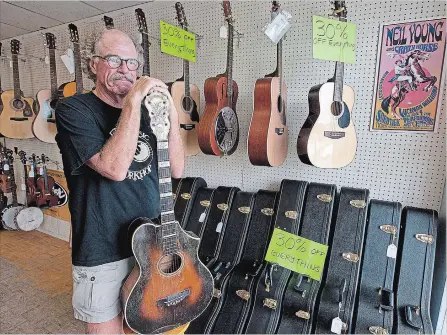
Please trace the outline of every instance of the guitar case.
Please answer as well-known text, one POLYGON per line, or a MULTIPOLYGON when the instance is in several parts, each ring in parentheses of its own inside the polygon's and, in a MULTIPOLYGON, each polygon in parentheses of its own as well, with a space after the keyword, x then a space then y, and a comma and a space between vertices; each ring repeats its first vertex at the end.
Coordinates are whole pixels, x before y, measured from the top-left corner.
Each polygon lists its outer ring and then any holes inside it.
POLYGON ((435 253, 437 235, 438 215, 434 210, 406 207, 403 211, 403 217, 401 229, 400 253, 397 259, 395 289, 396 294, 395 299, 396 308, 394 333, 401 334, 433 334, 433 328, 430 316, 430 305, 435 253))
POLYGON ((354 308, 361 265, 362 254, 366 223, 369 194, 369 190, 341 187, 338 209, 332 242, 328 257, 327 274, 324 281, 316 319, 315 333, 321 334, 346 333, 351 333, 354 308))
POLYGON ((211 201, 214 191, 214 189, 204 187, 200 187, 197 191, 194 201, 188 206, 192 206, 191 207, 189 216, 183 221, 184 225, 183 228, 187 231, 193 232, 196 236, 201 237, 205 226, 204 221, 205 223, 206 214, 210 206, 211 201))
POLYGON ((225 232, 220 244, 217 257, 207 265, 213 275, 214 281, 214 294, 210 303, 200 316, 192 322, 188 328, 187 333, 196 334, 206 332, 207 323, 214 311, 221 306, 224 296, 221 294, 227 282, 228 277, 235 265, 239 262, 250 221, 251 214, 255 197, 254 193, 242 192, 238 192, 235 196, 229 215, 224 228, 225 232))
POLYGON ((358 293, 358 303, 354 317, 353 326, 353 333, 360 334, 380 334, 391 333, 393 326, 394 302, 394 278, 398 244, 399 238, 399 232, 402 208, 401 204, 397 202, 387 202, 374 199, 370 201, 368 219, 368 225, 365 240, 360 281, 358 293))
POLYGON ((176 195, 175 199, 176 197, 177 199, 178 188, 179 190, 179 185, 181 184, 181 180, 183 179, 179 178, 171 178, 172 189, 172 193, 176 195))
POLYGON ((185 225, 190 213, 192 206, 189 205, 193 203, 197 193, 197 190, 201 187, 206 187, 207 185, 206 181, 202 178, 189 177, 187 178, 183 178, 179 184, 176 191, 176 196, 174 206, 174 214, 176 219, 182 227, 185 225))
POLYGON ((234 198, 239 189, 236 187, 227 187, 221 186, 215 189, 210 205, 210 209, 207 213, 205 220, 205 225, 198 251, 199 259, 207 266, 217 255, 219 249, 219 245, 225 232, 224 226, 225 227, 234 198))
MULTIPOLYGON (((264 334, 271 334, 275 333, 278 326, 281 315, 283 297, 292 271, 274 264, 265 262, 260 274, 256 279, 254 286, 253 299, 253 304, 248 312, 248 320, 245 331, 243 322, 241 322, 238 329, 240 332, 264 334)), ((282 180, 276 214, 274 228, 278 228, 294 234, 298 234, 304 206, 305 195, 308 183, 302 181, 282 180)))
MULTIPOLYGON (((321 287, 320 281, 314 280, 305 275, 297 273, 293 273, 289 280, 284 297, 282 305, 282 314, 277 333, 282 334, 310 334, 315 318, 314 307, 321 287)), ((300 236, 327 246, 329 242, 329 237, 332 220, 332 215, 337 189, 335 185, 322 184, 316 183, 309 183, 307 190, 301 224, 300 236)))

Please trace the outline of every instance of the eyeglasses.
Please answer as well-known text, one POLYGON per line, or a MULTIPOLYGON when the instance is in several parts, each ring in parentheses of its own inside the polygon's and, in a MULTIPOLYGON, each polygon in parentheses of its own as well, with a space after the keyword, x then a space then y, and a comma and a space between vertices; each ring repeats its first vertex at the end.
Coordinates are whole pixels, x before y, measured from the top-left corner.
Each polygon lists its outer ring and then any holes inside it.
POLYGON ((134 71, 138 69, 140 66, 140 62, 136 59, 131 58, 125 59, 115 55, 110 55, 103 57, 98 55, 94 55, 93 58, 97 57, 102 59, 106 61, 110 67, 114 69, 119 68, 122 64, 123 61, 126 62, 127 67, 130 71, 134 71))

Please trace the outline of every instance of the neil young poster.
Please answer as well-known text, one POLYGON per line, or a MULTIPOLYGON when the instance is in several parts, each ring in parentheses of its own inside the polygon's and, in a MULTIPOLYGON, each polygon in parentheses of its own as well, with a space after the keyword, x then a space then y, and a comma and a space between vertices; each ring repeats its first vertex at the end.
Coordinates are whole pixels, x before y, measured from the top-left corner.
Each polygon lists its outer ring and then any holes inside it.
POLYGON ((446 29, 446 18, 439 18, 401 23, 387 24, 382 25, 379 37, 379 46, 377 60, 374 99, 370 126, 370 130, 395 131, 436 132, 437 122, 443 89, 442 85, 443 81, 442 77, 445 53, 446 29))

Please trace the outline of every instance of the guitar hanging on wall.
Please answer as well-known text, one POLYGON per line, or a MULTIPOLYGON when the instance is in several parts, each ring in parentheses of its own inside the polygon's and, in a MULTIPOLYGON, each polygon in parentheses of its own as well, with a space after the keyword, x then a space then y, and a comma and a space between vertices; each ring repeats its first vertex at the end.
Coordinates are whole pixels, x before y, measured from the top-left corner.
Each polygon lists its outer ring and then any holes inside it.
POLYGON ((36 109, 38 112, 33 124, 33 134, 40 140, 47 143, 56 143, 55 137, 57 132, 55 121, 55 109, 59 99, 57 80, 56 62, 55 55, 55 36, 51 33, 45 33, 46 42, 49 52, 50 73, 51 85, 51 90, 40 90, 36 96, 36 109))
POLYGON ((20 42, 14 38, 11 42, 11 49, 13 69, 13 73, 14 89, 3 92, 1 96, 3 101, 3 110, 0 116, 0 133, 6 137, 16 139, 26 139, 35 137, 32 131, 32 124, 36 115, 34 113, 32 108, 34 100, 31 98, 24 98, 20 86, 20 81, 18 57, 20 46, 20 42))
POLYGON ((124 306, 124 315, 127 324, 133 331, 144 334, 148 334, 165 332, 176 333, 184 332, 186 324, 198 317, 205 309, 211 301, 213 292, 213 278, 210 272, 198 257, 198 247, 200 239, 187 234, 175 219, 169 156, 168 140, 170 125, 168 109, 169 101, 165 95, 155 92, 146 97, 144 103, 148 110, 151 122, 151 127, 157 139, 159 188, 160 188, 161 224, 155 224, 152 220, 145 218, 136 219, 131 225, 130 230, 134 231, 132 235, 132 249, 136 259, 136 264, 122 288, 122 298, 124 306))
MULTIPOLYGON (((168 84, 176 109, 179 113, 180 135, 182 139, 185 156, 193 156, 200 152, 197 135, 197 130, 199 121, 200 99, 200 92, 197 86, 190 83, 189 61, 184 59, 183 62, 183 76, 173 83, 168 84)), ((177 15, 177 19, 181 28, 187 31, 188 29, 188 25, 182 4, 178 1, 175 5, 177 15)))
MULTIPOLYGON (((354 105, 355 97, 354 90, 349 86, 344 84, 344 62, 336 61, 335 75, 328 82, 311 88, 308 96, 309 104, 309 115, 302 128, 299 134, 297 144, 297 152, 301 161, 306 164, 321 168, 341 168, 351 163, 355 156, 357 145, 357 139, 351 113, 354 105)), ((338 16, 340 21, 346 22, 347 9, 346 11, 345 1, 335 1, 335 8, 334 13, 338 16)))
MULTIPOLYGON (((255 85, 254 96, 254 109, 249 130, 248 141, 248 153, 250 161, 253 165, 270 166, 280 166, 285 160, 287 155, 288 143, 288 131, 286 123, 286 102, 287 90, 286 85, 283 81, 282 42, 282 38, 277 45, 277 69, 271 74, 266 75, 265 78, 258 79, 255 85)), ((272 12, 272 19, 274 19, 279 11, 280 5, 278 1, 273 1, 272 12)))
POLYGON ((239 127, 238 118, 236 112, 236 105, 238 94, 238 87, 235 81, 232 80, 233 62, 233 37, 234 33, 233 20, 229 1, 223 1, 223 5, 225 17, 228 24, 228 39, 227 62, 227 68, 225 73, 206 80, 204 90, 206 104, 204 113, 199 124, 198 135, 199 146, 203 153, 216 156, 231 155, 237 148, 239 140, 239 127))

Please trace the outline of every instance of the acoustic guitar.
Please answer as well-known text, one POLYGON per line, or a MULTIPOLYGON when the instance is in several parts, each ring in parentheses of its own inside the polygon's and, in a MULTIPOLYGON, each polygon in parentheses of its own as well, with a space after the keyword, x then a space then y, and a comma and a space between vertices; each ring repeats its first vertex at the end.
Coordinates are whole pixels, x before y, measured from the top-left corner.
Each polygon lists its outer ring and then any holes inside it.
MULTIPOLYGON (((335 69, 335 75, 326 83, 312 87, 308 95, 309 107, 309 115, 300 131, 297 143, 297 152, 300 159, 303 163, 315 166, 321 168, 340 168, 346 166, 352 162, 355 156, 357 145, 357 138, 352 118, 352 114, 355 98, 355 94, 353 88, 344 83, 344 63, 337 61, 335 69)), ((346 22, 346 17, 347 11, 344 1, 335 1, 335 14, 339 16, 340 21, 346 22)))
MULTIPOLYGON (((168 84, 176 109, 179 115, 180 135, 182 139, 185 156, 192 156, 197 154, 201 151, 198 143, 197 132, 199 120, 200 100, 200 92, 197 86, 190 83, 189 60, 183 60, 183 76, 173 83, 168 84)), ((187 31, 188 29, 188 25, 182 4, 178 1, 175 5, 177 15, 177 19, 181 28, 187 31)))
POLYGON ((14 89, 5 91, 0 95, 3 102, 3 110, 0 116, 0 133, 6 137, 16 139, 24 139, 33 138, 32 126, 35 116, 34 112, 32 108, 33 104, 33 98, 24 98, 20 88, 20 83, 18 57, 20 46, 20 42, 15 39, 11 39, 11 49, 13 69, 13 75, 14 89))
POLYGON ((148 110, 151 122, 151 127, 157 139, 159 188, 160 190, 161 224, 157 224, 152 220, 145 218, 136 219, 131 225, 130 230, 132 234, 132 249, 137 263, 122 288, 125 321, 132 331, 144 334, 160 333, 164 332, 177 333, 184 331, 185 325, 199 316, 209 304, 212 298, 214 282, 210 272, 198 257, 199 238, 191 236, 180 227, 179 222, 175 220, 169 156, 168 138, 170 126, 169 115, 169 100, 165 95, 155 92, 146 97, 144 103, 148 110))
POLYGON ((232 154, 237 148, 239 140, 239 125, 236 110, 236 105, 238 94, 238 87, 235 81, 232 80, 233 60, 233 42, 234 30, 230 4, 230 1, 223 1, 223 6, 226 20, 228 24, 227 68, 225 73, 212 78, 208 78, 205 82, 204 92, 205 96, 205 111, 199 124, 198 135, 199 146, 203 153, 210 155, 214 155, 219 156, 232 154))
POLYGON ((84 90, 83 86, 82 71, 80 49, 80 43, 78 29, 75 25, 71 23, 67 26, 69 27, 70 40, 73 44, 74 69, 75 71, 75 80, 67 83, 62 84, 59 88, 59 97, 69 97, 74 95, 79 94, 87 93, 88 91, 84 90))
MULTIPOLYGON (((277 67, 275 71, 256 81, 254 92, 254 109, 249 130, 248 141, 248 153, 250 161, 253 165, 268 166, 280 166, 285 160, 287 155, 288 143, 288 131, 286 123, 286 100, 287 92, 286 85, 283 81, 282 42, 282 38, 277 45, 277 67)), ((280 5, 278 1, 273 1, 272 12, 272 19, 274 19, 279 11, 280 5)))
POLYGON ((45 89, 38 92, 36 96, 36 111, 39 110, 33 124, 33 134, 40 140, 47 143, 56 143, 55 136, 57 132, 55 121, 55 108, 59 100, 56 66, 55 51, 55 36, 51 33, 45 33, 46 42, 49 52, 50 74, 51 86, 51 90, 45 89))

